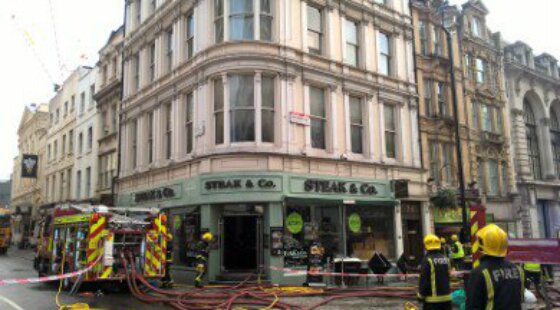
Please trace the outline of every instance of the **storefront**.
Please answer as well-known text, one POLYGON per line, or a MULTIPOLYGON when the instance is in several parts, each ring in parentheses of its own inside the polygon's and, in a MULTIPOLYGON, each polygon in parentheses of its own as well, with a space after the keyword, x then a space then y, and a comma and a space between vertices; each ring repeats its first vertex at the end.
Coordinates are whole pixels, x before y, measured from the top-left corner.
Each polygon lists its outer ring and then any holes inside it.
POLYGON ((395 259, 403 252, 402 219, 399 202, 393 198, 389 181, 277 173, 228 173, 197 176, 187 180, 154 188, 121 194, 118 201, 120 206, 150 206, 170 209, 170 225, 174 235, 174 258, 176 274, 191 277, 196 253, 193 246, 197 238, 205 231, 211 231, 217 237, 210 250, 208 276, 210 281, 237 280, 257 271, 263 266, 263 277, 277 284, 301 284, 306 280, 302 277, 285 277, 281 268, 305 269, 307 265, 307 254, 310 243, 320 241, 325 248, 326 262, 342 257, 355 257, 367 262, 375 252, 380 252, 390 259, 395 259))

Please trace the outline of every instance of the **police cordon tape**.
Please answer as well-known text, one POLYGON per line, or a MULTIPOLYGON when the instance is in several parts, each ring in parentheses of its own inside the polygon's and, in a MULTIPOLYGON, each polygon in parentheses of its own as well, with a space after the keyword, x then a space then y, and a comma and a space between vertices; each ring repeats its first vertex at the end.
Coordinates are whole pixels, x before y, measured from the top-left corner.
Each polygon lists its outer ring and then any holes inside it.
MULTIPOLYGON (((289 277, 304 276, 308 275, 318 276, 351 277, 362 277, 367 278, 371 277, 376 278, 385 278, 404 277, 411 278, 418 277, 421 275, 416 273, 407 274, 403 273, 385 274, 371 274, 353 273, 331 272, 316 272, 304 270, 300 270, 287 268, 279 268, 271 266, 270 268, 271 270, 284 272, 284 276, 289 277)), ((450 273, 453 276, 462 276, 469 273, 469 271, 455 271, 450 273)))
POLYGON ((26 278, 16 279, 0 280, 0 286, 10 285, 17 284, 28 284, 48 282, 64 279, 75 277, 83 274, 89 271, 101 260, 101 256, 97 258, 97 259, 84 269, 77 271, 65 274, 59 275, 54 275, 42 277, 34 278, 26 278))

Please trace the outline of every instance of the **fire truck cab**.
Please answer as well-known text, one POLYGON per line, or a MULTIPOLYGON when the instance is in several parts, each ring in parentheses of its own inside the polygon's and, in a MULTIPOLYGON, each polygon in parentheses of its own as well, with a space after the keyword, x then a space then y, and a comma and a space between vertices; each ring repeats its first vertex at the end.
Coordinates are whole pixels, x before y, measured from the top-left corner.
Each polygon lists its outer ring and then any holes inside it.
POLYGON ((155 210, 148 212, 144 210, 130 210, 108 207, 100 205, 78 204, 64 204, 55 207, 50 214, 46 215, 41 223, 40 233, 34 265, 40 276, 52 275, 77 271, 92 266, 90 270, 82 276, 81 281, 87 282, 98 281, 122 281, 126 279, 126 272, 121 259, 122 255, 133 258, 137 270, 142 271, 147 278, 158 278, 163 276, 165 267, 166 235, 161 233, 165 229, 166 217, 155 210))

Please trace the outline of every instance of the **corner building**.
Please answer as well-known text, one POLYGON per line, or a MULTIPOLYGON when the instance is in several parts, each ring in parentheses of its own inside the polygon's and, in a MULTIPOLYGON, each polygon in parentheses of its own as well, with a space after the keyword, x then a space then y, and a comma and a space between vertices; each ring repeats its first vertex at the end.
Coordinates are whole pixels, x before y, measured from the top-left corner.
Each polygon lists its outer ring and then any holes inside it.
POLYGON ((119 205, 169 208, 175 247, 175 276, 190 275, 195 261, 194 241, 205 231, 213 232, 217 238, 209 254, 209 281, 231 280, 264 266, 264 277, 273 283, 302 284, 304 277, 285 277, 280 268, 306 269, 307 249, 312 240, 322 241, 328 257, 353 256, 367 262, 377 250, 393 260, 403 253, 414 260, 421 255, 422 232, 429 230, 427 197, 422 187, 412 42, 412 27, 408 6, 401 0, 384 1, 210 0, 204 1, 128 1, 125 26, 122 119, 121 168, 119 179, 119 205), (409 198, 397 201, 389 184, 392 179, 409 179, 409 198))

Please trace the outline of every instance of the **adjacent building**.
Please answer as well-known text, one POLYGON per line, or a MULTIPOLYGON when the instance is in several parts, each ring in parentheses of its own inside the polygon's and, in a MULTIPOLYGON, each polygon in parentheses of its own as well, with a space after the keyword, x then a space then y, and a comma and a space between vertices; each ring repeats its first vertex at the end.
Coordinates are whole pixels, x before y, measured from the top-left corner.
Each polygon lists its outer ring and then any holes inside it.
POLYGON ((209 254, 209 280, 227 280, 265 265, 265 277, 275 283, 304 282, 303 278, 284 277, 283 273, 269 267, 305 268, 306 247, 315 239, 324 243, 327 257, 353 255, 368 261, 376 250, 393 259, 404 253, 413 259, 420 257, 422 232, 429 230, 428 201, 422 176, 420 156, 411 18, 406 1, 240 1, 219 0, 215 1, 128 1, 126 8, 122 117, 121 170, 119 177, 119 205, 170 208, 170 222, 174 233, 176 270, 190 270, 194 265, 193 241, 204 231, 214 232, 218 241, 209 254), (390 184, 393 179, 409 179, 409 199, 396 200, 390 184))
POLYGON ((98 162, 96 192, 97 196, 103 204, 110 205, 114 205, 114 198, 115 190, 114 181, 117 176, 118 164, 119 124, 119 116, 122 88, 122 51, 124 32, 124 26, 120 27, 111 33, 107 43, 99 52, 99 60, 97 66, 97 71, 96 92, 94 98, 97 103, 97 138, 96 142, 98 146, 97 158, 98 162))
POLYGON ((41 175, 45 180, 43 191, 46 204, 68 201, 74 198, 72 187, 73 172, 75 158, 74 154, 75 148, 76 106, 79 101, 79 83, 81 78, 88 74, 91 68, 87 67, 77 67, 64 82, 53 98, 49 102, 49 128, 47 136, 46 161, 44 174, 41 175))
POLYGON ((545 53, 535 56, 531 47, 521 41, 505 46, 505 70, 507 90, 507 96, 511 117, 513 144, 515 146, 514 161, 517 174, 516 182, 520 193, 520 201, 517 211, 522 220, 523 237, 530 238, 560 238, 560 199, 559 195, 560 185, 560 81, 557 58, 545 53))
MULTIPOLYGON (((442 27, 439 9, 443 1, 419 1, 411 1, 412 12, 415 28, 416 64, 420 112, 420 127, 424 167, 428 174, 428 185, 434 195, 439 188, 458 189, 457 173, 458 161, 456 149, 455 118, 459 119, 459 138, 463 161, 464 181, 467 186, 468 204, 483 204, 486 208, 487 219, 501 226, 512 236, 519 236, 521 227, 514 203, 517 192, 513 176, 510 128, 506 104, 500 33, 492 33, 486 26, 486 18, 488 11, 480 0, 468 0, 461 8, 453 7, 452 11, 456 24, 451 30, 452 50, 448 49, 446 36, 442 27), (457 94, 457 115, 454 116, 451 87, 454 86, 457 94), (450 65, 455 70, 455 86, 451 84, 450 65), (453 64, 450 63, 449 53, 453 53, 453 64)), ((433 215, 435 230, 440 236, 460 232, 461 212, 434 208, 433 215)))
POLYGON ((97 125, 97 107, 94 96, 96 90, 97 68, 91 68, 85 67, 79 78, 76 93, 77 98, 76 115, 76 123, 73 136, 75 148, 74 150, 74 166, 72 170, 73 177, 67 181, 71 183, 70 191, 71 200, 82 201, 98 202, 96 192, 98 161, 98 151, 99 145, 97 141, 100 132, 97 125))

